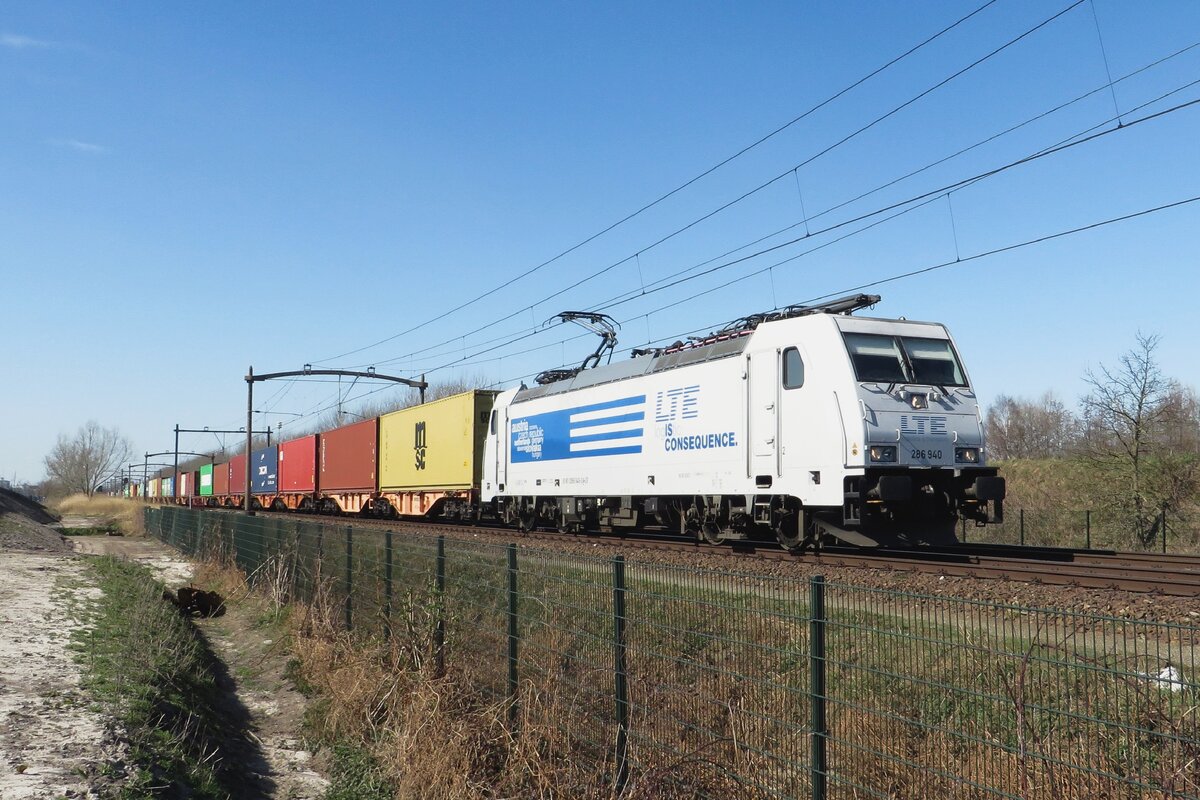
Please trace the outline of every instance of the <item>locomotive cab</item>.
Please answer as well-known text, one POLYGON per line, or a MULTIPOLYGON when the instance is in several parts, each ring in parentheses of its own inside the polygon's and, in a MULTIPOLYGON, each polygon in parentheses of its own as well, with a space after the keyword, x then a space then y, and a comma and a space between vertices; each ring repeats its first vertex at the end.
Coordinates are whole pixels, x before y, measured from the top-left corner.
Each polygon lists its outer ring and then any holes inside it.
MULTIPOLYGON (((1003 521, 1004 481, 986 463, 979 404, 951 337, 942 324, 829 315, 794 320, 787 335, 799 344, 777 346, 780 384, 775 412, 754 381, 755 352, 749 355, 751 419, 777 413, 779 476, 755 475, 759 489, 781 481, 810 513, 809 526, 855 544, 911 542, 942 543, 953 541, 958 520, 983 524, 1003 521)), ((752 447, 761 453, 771 448, 769 437, 752 438, 752 447)), ((775 335, 763 325, 759 333, 775 335)))

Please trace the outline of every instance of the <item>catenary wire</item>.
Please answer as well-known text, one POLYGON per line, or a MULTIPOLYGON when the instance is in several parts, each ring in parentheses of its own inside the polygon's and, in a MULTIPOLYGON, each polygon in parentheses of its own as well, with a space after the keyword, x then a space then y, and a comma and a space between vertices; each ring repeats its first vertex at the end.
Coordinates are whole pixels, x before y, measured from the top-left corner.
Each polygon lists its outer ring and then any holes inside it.
MULTIPOLYGON (((694 271, 813 221, 955 158, 1073 105, 1110 87, 1106 83, 1074 98, 1033 116, 975 143, 825 209, 802 220, 769 233, 691 266, 650 282, 650 288, 694 271)), ((397 356, 374 362, 375 365, 393 364, 422 355, 436 355, 440 349, 453 347, 457 350, 466 338, 529 311, 531 307, 524 307, 501 318, 447 340, 397 356)), ((1120 83, 1180 56, 1200 46, 1200 42, 1195 42, 1129 72, 1114 81, 1120 83)), ((600 302, 602 307, 628 296, 635 297, 649 293, 645 285, 600 302)), ((580 285, 585 279, 536 301, 534 305, 540 305, 580 285)), ((1133 113, 1188 86, 1183 86, 1124 113, 1133 113)), ((471 345, 477 347, 511 339, 510 333, 471 345)), ((1111 121, 1119 118, 1114 117, 1083 130, 1074 136, 1082 136, 1111 121)), ((822 229, 815 232, 807 231, 809 235, 816 236, 831 229, 822 229)), ((845 221, 844 225, 858 221, 860 217, 845 221)), ((1064 144, 1075 137, 1056 143, 1064 144)))
MULTIPOLYGON (((629 297, 619 297, 598 306, 597 309, 606 309, 698 278, 804 241, 809 238, 884 214, 900 210, 884 221, 931 202, 950 192, 955 191, 1006 171, 1090 142, 1110 134, 1129 130, 1142 123, 1157 119, 1200 103, 1200 99, 1194 99, 1082 138, 1077 135, 1031 154, 1005 164, 920 194, 800 237, 768 247, 711 268, 700 273, 691 274, 636 293, 629 297)), ((544 331, 544 327, 492 340, 494 344, 475 351, 471 354, 424 370, 430 372, 461 364, 468 359, 496 350, 544 331)), ((1198 79, 1159 96, 1124 114, 1127 115, 1199 83, 1198 79)), ((750 277, 826 246, 822 245, 742 277, 750 277)), ((833 241, 839 241, 875 226, 871 224, 833 241)), ((645 313, 654 313, 679 304, 673 302, 645 313)), ((1095 130, 1095 125, 1087 130, 1095 130)))
MULTIPOLYGON (((983 4, 908 50, 833 94, 757 140, 659 197, 554 256, 502 283, 498 286, 444 312, 437 317, 375 342, 331 357, 316 359, 322 362, 331 362, 372 348, 405 335, 448 315, 464 309, 559 260, 658 205, 779 134, 911 55, 972 18, 994 4, 998 0, 988 0, 983 4)), ((1077 5, 1085 0, 1078 0, 1077 5)))
MULTIPOLYGON (((786 170, 712 210, 665 235, 625 257, 589 274, 562 290, 529 305, 525 305, 511 313, 465 335, 469 335, 513 318, 531 310, 539 304, 583 283, 601 276, 642 254, 659 246, 766 189, 779 181, 845 144, 1023 40, 1083 4, 1087 0, 1076 0, 1057 12, 920 92, 786 170)), ((349 355, 410 333, 423 326, 416 326, 379 342, 342 355, 349 355)), ((377 364, 392 363, 404 357, 371 362, 377 364)), ((462 338, 460 333, 454 339, 462 338)))
MULTIPOLYGON (((1187 198, 1167 203, 1045 235, 1040 236, 920 268, 899 273, 876 280, 845 288, 802 301, 800 305, 807 305, 848 293, 859 291, 980 260, 1058 239, 1064 238, 1200 202, 1200 194, 1187 198)), ((670 336, 660 337, 646 344, 665 342, 715 328, 728 320, 723 320, 670 336)), ((383 386, 366 392, 353 398, 347 398, 344 402, 354 402, 388 389, 397 387, 383 386)), ((532 371, 513 378, 506 378, 488 385, 498 386, 531 376, 538 373, 532 371)), ((318 414, 336 407, 336 402, 311 412, 308 416, 318 414)), ((616 352, 629 352, 629 348, 622 348, 616 352)))

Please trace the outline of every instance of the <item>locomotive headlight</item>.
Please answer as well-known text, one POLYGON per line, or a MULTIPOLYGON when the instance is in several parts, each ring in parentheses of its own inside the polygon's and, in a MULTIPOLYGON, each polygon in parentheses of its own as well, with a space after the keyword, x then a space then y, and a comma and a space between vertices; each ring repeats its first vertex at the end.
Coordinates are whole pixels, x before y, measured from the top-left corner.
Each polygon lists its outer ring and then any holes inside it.
POLYGON ((914 393, 909 396, 909 402, 911 407, 915 410, 923 410, 928 408, 928 399, 927 395, 914 393))
POLYGON ((980 462, 980 453, 979 448, 967 447, 955 449, 955 460, 957 463, 976 464, 980 462))
POLYGON ((897 453, 897 448, 893 445, 871 445, 869 448, 869 454, 871 462, 886 463, 891 463, 896 461, 897 453))

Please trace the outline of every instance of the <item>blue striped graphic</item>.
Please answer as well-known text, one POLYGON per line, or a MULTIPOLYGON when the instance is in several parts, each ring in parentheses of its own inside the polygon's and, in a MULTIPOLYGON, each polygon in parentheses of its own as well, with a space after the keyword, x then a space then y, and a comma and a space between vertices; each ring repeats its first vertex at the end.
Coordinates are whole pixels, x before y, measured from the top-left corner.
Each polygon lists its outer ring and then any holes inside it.
POLYGON ((570 438, 570 443, 583 443, 640 437, 643 430, 639 428, 608 433, 584 435, 577 435, 572 431, 570 438))
POLYGON ((644 427, 646 399, 645 395, 636 395, 600 403, 596 403, 513 419, 510 425, 510 459, 512 463, 521 463, 642 453, 642 445, 631 440, 640 440, 644 433, 644 427), (583 415, 590 415, 611 410, 615 412, 588 419, 577 419, 583 415), (616 429, 597 433, 596 429, 603 426, 620 426, 616 429))
MULTIPOLYGON (((644 420, 645 416, 645 412, 638 412, 575 422, 570 424, 572 428, 584 428, 623 422, 636 421, 644 420)), ((575 410, 572 414, 581 413, 575 410)))

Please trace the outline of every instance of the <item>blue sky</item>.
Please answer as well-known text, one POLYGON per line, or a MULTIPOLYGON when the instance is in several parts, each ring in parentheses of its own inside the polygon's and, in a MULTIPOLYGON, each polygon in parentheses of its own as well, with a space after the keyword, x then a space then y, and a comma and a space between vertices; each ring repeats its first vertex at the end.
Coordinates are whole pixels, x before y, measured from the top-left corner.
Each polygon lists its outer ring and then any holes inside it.
MULTIPOLYGON (((977 1, 910 3, 603 4, 3 3, 0 18, 0 368, 0 476, 36 481, 56 436, 92 419, 123 430, 139 453, 171 448, 173 427, 237 427, 244 424, 245 372, 376 365, 380 372, 511 385, 543 368, 580 361, 594 343, 558 326, 481 355, 488 342, 527 336, 561 309, 589 309, 793 225, 738 256, 800 236, 808 214, 808 240, 608 309, 622 325, 621 347, 674 339, 747 313, 833 294, 869 282, 1200 195, 1200 105, 1178 109, 938 196, 935 190, 1027 157, 1086 131, 1103 132, 1199 97, 1200 45, 1123 81, 1121 77, 1200 42, 1200 4, 1085 2, 824 155, 817 154, 1071 5, 997 0, 935 41, 662 203, 500 291, 489 292, 671 191, 984 4, 977 1), (834 243, 877 217, 822 233, 824 229, 928 192, 934 201, 834 243), (858 196, 1099 88, 1078 102, 853 203, 858 196), (660 244, 654 243, 780 174, 787 177, 660 244), (546 297, 607 266, 604 274, 547 301, 546 297)), ((1084 392, 1083 371, 1116 361, 1140 331, 1162 335, 1158 356, 1167 375, 1200 386, 1196 312, 1200 202, 882 285, 876 314, 947 322, 983 398, 1053 392, 1071 404, 1084 392)), ((257 405, 293 431, 338 398, 336 383, 259 384, 257 405)), ((196 437, 181 446, 208 452, 217 437, 196 437)))

